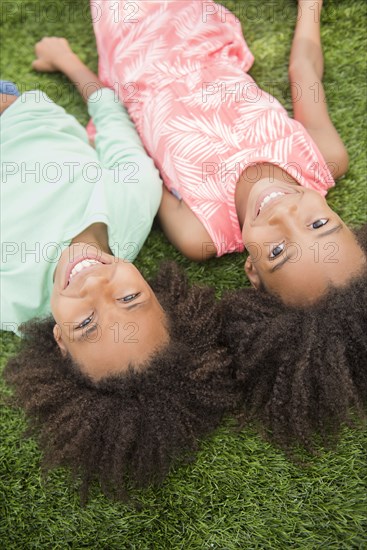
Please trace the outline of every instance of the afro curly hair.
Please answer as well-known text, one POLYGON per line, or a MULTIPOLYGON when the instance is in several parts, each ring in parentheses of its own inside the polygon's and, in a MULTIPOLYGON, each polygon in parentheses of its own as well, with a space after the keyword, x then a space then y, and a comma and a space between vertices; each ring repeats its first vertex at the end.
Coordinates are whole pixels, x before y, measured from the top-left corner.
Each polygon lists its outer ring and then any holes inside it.
POLYGON ((129 368, 127 372, 94 382, 82 373, 69 357, 62 357, 53 338, 53 319, 33 320, 23 325, 23 339, 20 352, 8 362, 5 371, 5 379, 15 390, 15 402, 23 406, 31 420, 31 427, 38 433, 46 469, 60 465, 70 467, 74 475, 82 474, 82 497, 85 502, 91 481, 98 479, 104 492, 108 495, 123 499, 127 497, 129 487, 142 487, 162 481, 176 458, 191 456, 198 446, 198 439, 216 428, 227 410, 235 408, 239 396, 229 366, 229 358, 219 340, 221 328, 218 303, 211 288, 189 287, 186 277, 172 262, 162 267, 152 285, 169 319, 170 343, 150 359, 147 368, 136 370, 129 368))
MULTIPOLYGON (((328 445, 336 436, 342 424, 354 424, 354 419, 364 420, 367 398, 367 276, 366 269, 342 288, 332 288, 316 303, 306 308, 287 306, 276 297, 262 291, 244 289, 230 292, 222 298, 222 313, 224 317, 223 345, 227 346, 231 354, 236 378, 242 394, 243 419, 255 421, 263 432, 289 452, 297 442, 313 453, 315 449, 315 434, 319 435, 323 444, 328 445)), ((365 253, 367 248, 367 224, 356 235, 365 253)))

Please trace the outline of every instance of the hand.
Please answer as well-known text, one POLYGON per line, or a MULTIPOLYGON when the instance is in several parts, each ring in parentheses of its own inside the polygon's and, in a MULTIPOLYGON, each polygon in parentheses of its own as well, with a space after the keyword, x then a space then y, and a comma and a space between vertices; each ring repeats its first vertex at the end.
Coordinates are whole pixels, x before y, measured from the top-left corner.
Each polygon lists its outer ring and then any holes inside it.
POLYGON ((85 101, 88 101, 90 95, 95 91, 104 87, 99 79, 78 57, 71 49, 67 40, 63 38, 53 37, 45 37, 35 45, 35 50, 36 58, 32 64, 33 69, 40 72, 61 72, 75 85, 85 101))
POLYGON ((45 37, 35 45, 35 52, 36 58, 31 65, 33 69, 39 72, 56 72, 61 70, 61 66, 64 64, 66 59, 70 58, 70 63, 76 57, 71 49, 67 40, 63 38, 53 37, 45 37))

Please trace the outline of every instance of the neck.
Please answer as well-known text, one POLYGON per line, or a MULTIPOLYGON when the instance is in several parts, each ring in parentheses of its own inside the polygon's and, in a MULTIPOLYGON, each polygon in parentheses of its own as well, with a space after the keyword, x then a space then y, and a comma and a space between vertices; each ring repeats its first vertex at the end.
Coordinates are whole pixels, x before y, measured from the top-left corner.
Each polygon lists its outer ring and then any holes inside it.
POLYGON ((71 244, 80 242, 95 245, 103 252, 110 254, 112 253, 109 247, 108 240, 108 235, 107 226, 103 223, 94 223, 77 235, 72 239, 71 244))

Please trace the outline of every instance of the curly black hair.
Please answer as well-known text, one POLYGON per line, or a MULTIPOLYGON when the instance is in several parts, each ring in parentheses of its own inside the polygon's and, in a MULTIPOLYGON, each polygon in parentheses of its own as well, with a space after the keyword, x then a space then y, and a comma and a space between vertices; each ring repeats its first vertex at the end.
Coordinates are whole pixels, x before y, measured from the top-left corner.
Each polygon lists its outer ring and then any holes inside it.
MULTIPOLYGON (((242 395, 243 419, 254 421, 265 435, 293 454, 296 442, 311 451, 315 451, 316 433, 325 446, 334 441, 342 424, 355 425, 354 419, 365 419, 367 396, 367 274, 365 269, 344 287, 332 288, 319 301, 308 307, 289 307, 270 294, 248 288, 230 292, 222 298, 222 313, 224 317, 223 344, 227 346, 232 356, 234 370, 242 395)), ((365 253, 367 248, 367 224, 356 234, 360 244, 365 253)))
POLYGON ((7 381, 15 390, 15 401, 26 409, 34 431, 38 432, 46 469, 60 465, 69 466, 74 474, 83 476, 82 494, 84 502, 91 482, 97 478, 106 494, 125 499, 130 486, 143 487, 161 481, 178 457, 189 457, 198 448, 198 439, 217 427, 225 411, 233 408, 238 400, 238 393, 231 375, 228 355, 219 341, 221 326, 218 303, 211 288, 190 287, 186 277, 174 263, 162 267, 152 285, 169 319, 170 341, 166 348, 154 355, 146 369, 135 370, 131 367, 127 372, 94 382, 80 371, 69 357, 62 357, 53 337, 53 318, 31 321, 23 325, 23 339, 20 352, 8 362, 4 373, 7 381))

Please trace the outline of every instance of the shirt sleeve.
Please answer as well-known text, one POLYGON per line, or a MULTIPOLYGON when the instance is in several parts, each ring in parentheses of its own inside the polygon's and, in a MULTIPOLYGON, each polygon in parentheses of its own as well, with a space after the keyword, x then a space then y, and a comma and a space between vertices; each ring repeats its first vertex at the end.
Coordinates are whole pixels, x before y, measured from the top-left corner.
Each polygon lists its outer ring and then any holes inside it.
MULTIPOLYGON (((134 251, 132 257, 136 256, 149 233, 162 198, 162 181, 152 159, 147 153, 138 134, 136 129, 125 108, 118 100, 113 90, 104 88, 91 95, 88 101, 88 109, 97 131, 95 143, 99 161, 105 170, 109 172, 109 184, 104 186, 104 190, 108 206, 110 223, 109 228, 109 237, 111 249, 115 250, 111 245, 112 241, 120 244, 132 243, 134 251)), ((116 254, 125 257, 121 250, 116 254)))
POLYGON ((102 88, 90 95, 88 102, 88 111, 92 118, 97 131, 95 142, 96 150, 99 157, 100 161, 104 168, 114 168, 124 162, 131 161, 143 156, 144 158, 148 156, 135 127, 128 114, 126 109, 121 103, 113 90, 108 88, 102 88))

